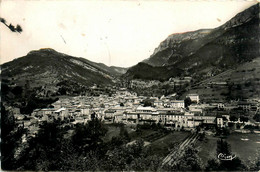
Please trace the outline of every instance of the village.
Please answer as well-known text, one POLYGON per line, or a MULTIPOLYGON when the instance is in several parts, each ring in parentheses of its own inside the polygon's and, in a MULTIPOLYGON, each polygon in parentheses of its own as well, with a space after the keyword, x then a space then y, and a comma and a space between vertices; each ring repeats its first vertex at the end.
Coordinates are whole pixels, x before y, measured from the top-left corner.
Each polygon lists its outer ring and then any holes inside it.
POLYGON ((259 100, 241 101, 233 102, 229 104, 219 103, 201 103, 200 98, 198 94, 188 94, 185 100, 176 100, 176 94, 172 94, 167 96, 155 97, 151 97, 137 96, 137 94, 129 91, 125 88, 120 88, 113 94, 111 96, 103 94, 96 96, 81 96, 60 98, 48 108, 36 109, 29 115, 20 114, 19 108, 15 108, 9 109, 13 115, 18 126, 29 130, 27 136, 35 137, 39 129, 39 125, 43 122, 50 122, 54 120, 59 120, 63 121, 63 126, 73 126, 79 123, 86 123, 91 120, 93 116, 96 117, 106 124, 119 123, 131 126, 146 124, 159 124, 170 130, 181 131, 179 130, 194 131, 198 126, 206 129, 205 132, 209 134, 213 134, 216 128, 227 128, 232 129, 237 132, 248 133, 252 131, 247 130, 248 126, 259 128, 259 123, 246 116, 241 116, 239 117, 233 116, 234 112, 244 112, 257 113, 259 110, 260 104, 259 100))

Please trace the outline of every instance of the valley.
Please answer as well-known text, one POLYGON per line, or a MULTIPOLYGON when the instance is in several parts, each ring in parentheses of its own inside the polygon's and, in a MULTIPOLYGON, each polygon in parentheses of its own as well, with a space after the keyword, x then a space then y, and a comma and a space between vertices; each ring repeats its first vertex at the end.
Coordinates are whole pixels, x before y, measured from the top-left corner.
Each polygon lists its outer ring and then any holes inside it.
MULTIPOLYGON (((32 50, 25 55, 1 65, 1 156, 1 166, 4 170, 33 171, 152 171, 220 171, 240 170, 256 171, 260 169, 259 147, 260 119, 260 99, 259 2, 249 8, 239 13, 222 25, 214 28, 171 34, 156 47, 150 57, 130 67, 109 66, 88 60, 87 57, 76 57, 59 52, 51 48, 42 48, 38 50, 32 50)), ((106 44, 106 48, 110 60, 110 51, 106 44)))

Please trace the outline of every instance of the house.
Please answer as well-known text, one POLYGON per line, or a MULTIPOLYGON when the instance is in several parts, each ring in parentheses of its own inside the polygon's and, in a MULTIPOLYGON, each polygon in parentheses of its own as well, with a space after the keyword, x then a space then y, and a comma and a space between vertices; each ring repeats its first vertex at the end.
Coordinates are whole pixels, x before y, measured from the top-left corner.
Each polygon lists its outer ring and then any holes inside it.
POLYGON ((219 113, 216 117, 216 123, 217 127, 222 128, 222 127, 226 127, 228 124, 229 119, 229 115, 219 115, 219 113))
POLYGON ((157 111, 153 108, 149 106, 147 107, 139 106, 136 108, 136 112, 141 113, 149 113, 157 111))
POLYGON ((160 113, 159 116, 158 122, 159 122, 164 125, 169 126, 171 126, 176 129, 180 129, 180 128, 188 126, 187 125, 187 123, 188 117, 183 114, 185 113, 160 113))
POLYGON ((110 109, 116 112, 122 112, 126 111, 126 107, 122 106, 115 106, 111 108, 110 109))
POLYGON ((83 117, 79 116, 77 117, 75 117, 75 121, 72 122, 72 124, 83 123, 85 123, 85 119, 83 117))
POLYGON ((128 124, 137 124, 138 122, 138 118, 141 116, 139 115, 135 112, 124 112, 123 115, 122 122, 128 124))
POLYGON ((123 121, 123 113, 116 113, 114 116, 114 122, 117 123, 122 123, 123 121))
POLYGON ((87 107, 82 107, 81 110, 82 115, 89 115, 90 113, 90 109, 87 107))
POLYGON ((170 106, 174 108, 185 108, 184 100, 174 100, 170 102, 170 106))
POLYGON ((54 118, 56 119, 60 118, 61 120, 65 120, 64 119, 69 117, 69 114, 67 109, 65 108, 61 108, 55 111, 54 112, 54 118))
POLYGON ((39 113, 43 115, 49 115, 53 114, 53 112, 57 109, 53 108, 44 108, 40 110, 39 113))
POLYGON ((225 107, 224 103, 218 103, 218 109, 221 109, 225 107))
POLYGON ((114 114, 117 112, 115 110, 107 109, 109 110, 105 110, 104 113, 103 120, 107 123, 112 123, 114 118, 114 114))
POLYGON ((24 116, 25 115, 19 114, 14 114, 15 119, 18 121, 19 121, 23 120, 24 116))
POLYGON ((156 112, 151 112, 153 113, 147 113, 137 114, 140 115, 138 121, 138 123, 142 124, 147 123, 151 124, 153 123, 157 123, 158 121, 158 114, 160 113, 156 112))
POLYGON ((211 125, 215 124, 215 121, 216 117, 214 116, 204 116, 202 117, 203 121, 203 124, 211 124, 211 125))
POLYGON ((195 127, 194 122, 194 120, 192 119, 188 119, 187 122, 187 127, 190 128, 194 128, 195 127))
POLYGON ((242 108, 244 110, 249 110, 247 111, 251 110, 251 103, 243 101, 239 101, 238 103, 238 107, 242 108))
POLYGON ((197 113, 202 113, 203 110, 201 106, 192 104, 192 105, 189 106, 189 108, 190 112, 197 113))
POLYGON ((164 105, 163 101, 159 100, 155 100, 154 102, 154 106, 158 107, 162 107, 164 105))
POLYGON ((199 103, 200 99, 199 101, 199 95, 197 94, 189 94, 185 97, 188 98, 189 97, 193 103, 194 102, 199 103))
POLYGON ((223 118, 221 117, 217 117, 216 120, 217 126, 220 128, 224 127, 224 125, 223 118))
POLYGON ((58 109, 62 107, 62 102, 59 100, 57 101, 53 103, 52 102, 52 107, 53 105, 55 109, 58 109))
POLYGON ((35 109, 32 114, 32 116, 34 116, 44 121, 48 121, 53 118, 52 117, 53 114, 56 109, 54 108, 44 108, 42 109, 35 109))
POLYGON ((174 113, 179 112, 177 113, 181 112, 184 112, 184 110, 179 108, 175 109, 177 108, 173 108, 169 107, 167 108, 163 107, 161 108, 157 108, 157 112, 162 113, 174 113))

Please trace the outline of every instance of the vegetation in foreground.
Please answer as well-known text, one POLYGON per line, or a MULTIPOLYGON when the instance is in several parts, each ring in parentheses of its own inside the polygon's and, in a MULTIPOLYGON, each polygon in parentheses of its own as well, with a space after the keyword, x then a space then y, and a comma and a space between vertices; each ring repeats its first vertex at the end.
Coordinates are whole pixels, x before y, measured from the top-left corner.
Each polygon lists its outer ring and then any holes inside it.
MULTIPOLYGON (((62 128, 62 121, 55 121, 48 123, 43 123, 38 133, 35 137, 29 138, 27 144, 21 145, 9 143, 16 143, 22 135, 27 132, 23 130, 17 131, 12 129, 10 119, 4 118, 4 124, 6 129, 3 133, 2 152, 2 168, 5 170, 42 170, 46 171, 53 170, 59 170, 63 171, 70 170, 107 170, 111 171, 132 170, 140 171, 179 170, 252 170, 259 169, 260 162, 258 157, 255 164, 253 160, 250 165, 245 166, 239 158, 227 162, 216 159, 209 160, 207 164, 203 164, 198 154, 198 150, 191 145, 186 147, 174 162, 173 164, 161 167, 162 159, 156 155, 149 145, 145 147, 144 140, 140 139, 136 140, 133 144, 129 144, 131 140, 131 133, 129 135, 123 124, 118 126, 120 131, 118 136, 114 136, 109 142, 103 142, 103 138, 107 132, 106 126, 98 119, 94 117, 86 125, 80 124, 76 125, 73 134, 69 137, 64 137, 69 128, 62 128), (15 151, 18 146, 23 146, 20 152, 15 151), (18 138, 15 140, 11 139, 18 138), (15 135, 18 137, 13 137, 15 135)), ((231 149, 229 144, 223 140, 219 140, 216 152, 231 153, 231 149)), ((139 128, 136 132, 140 132, 140 130, 144 130, 143 126, 139 126, 139 128)))

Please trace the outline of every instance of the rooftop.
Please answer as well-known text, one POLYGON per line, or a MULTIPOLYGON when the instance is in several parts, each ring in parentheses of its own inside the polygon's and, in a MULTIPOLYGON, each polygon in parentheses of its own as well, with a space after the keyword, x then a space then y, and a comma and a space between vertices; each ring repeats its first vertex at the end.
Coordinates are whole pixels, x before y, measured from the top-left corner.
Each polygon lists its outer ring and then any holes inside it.
POLYGON ((136 110, 146 110, 153 111, 155 109, 149 106, 148 107, 138 106, 136 110))
POLYGON ((58 113, 62 111, 66 110, 66 108, 61 108, 57 110, 56 109, 55 113, 58 113))

